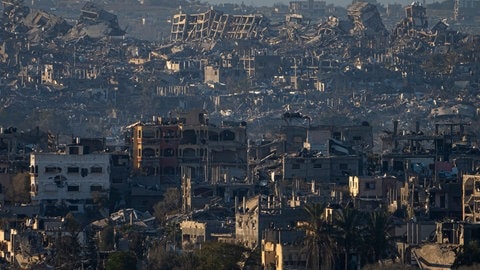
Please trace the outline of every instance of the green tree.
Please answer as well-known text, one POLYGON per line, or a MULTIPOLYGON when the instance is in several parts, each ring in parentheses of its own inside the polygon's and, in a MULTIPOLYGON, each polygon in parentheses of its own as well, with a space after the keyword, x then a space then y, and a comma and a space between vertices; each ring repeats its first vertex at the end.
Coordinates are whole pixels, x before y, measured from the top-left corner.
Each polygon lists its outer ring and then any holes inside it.
POLYGON ((308 221, 304 223, 302 227, 306 230, 305 249, 307 253, 307 269, 309 262, 312 266, 312 269, 320 269, 331 268, 337 247, 335 239, 333 235, 333 228, 332 223, 327 220, 326 215, 326 204, 316 203, 313 203, 304 205, 304 208, 308 215, 308 221))
POLYGON ((199 259, 194 252, 185 252, 176 257, 176 266, 173 268, 176 270, 185 270, 196 269, 199 263, 199 259))
POLYGON ((163 200, 154 205, 154 215, 160 223, 164 224, 166 221, 166 215, 176 213, 180 211, 181 207, 181 196, 179 188, 169 188, 165 191, 163 200))
POLYGON ((357 210, 352 208, 342 208, 334 212, 334 224, 336 228, 338 243, 344 254, 344 265, 345 269, 355 269, 355 266, 350 267, 351 263, 349 259, 349 255, 357 253, 359 248, 362 243, 362 217, 361 213, 357 210))
POLYGON ((143 256, 145 250, 144 245, 145 238, 143 234, 142 233, 133 231, 133 232, 128 233, 127 237, 129 245, 129 250, 135 254, 137 258, 141 259, 143 256))
POLYGON ((134 254, 130 252, 114 252, 109 255, 106 264, 106 270, 133 270, 137 269, 137 260, 134 254))
POLYGON ((114 249, 115 240, 114 233, 114 227, 111 225, 107 225, 107 226, 103 228, 100 232, 99 243, 99 249, 102 251, 109 251, 114 249))
POLYGON ((392 219, 390 214, 384 211, 374 211, 367 217, 366 235, 368 250, 374 262, 387 257, 389 251, 392 251, 393 244, 389 232, 393 227, 392 219))
POLYGON ((28 173, 19 173, 10 178, 9 184, 5 188, 5 192, 6 200, 13 204, 20 203, 30 203, 30 181, 28 173))
POLYGON ((74 269, 80 265, 80 260, 78 259, 81 254, 81 246, 78 241, 78 237, 82 227, 80 223, 70 211, 64 218, 62 226, 63 228, 63 232, 59 232, 55 241, 55 264, 57 267, 57 269, 74 269))
POLYGON ((80 262, 78 258, 80 257, 81 249, 80 245, 77 238, 71 235, 67 234, 63 235, 59 233, 56 239, 55 244, 55 255, 54 259, 56 267, 55 269, 76 269, 80 266, 80 262))
POLYGON ((240 245, 232 244, 228 243, 212 242, 207 242, 203 244, 201 249, 195 250, 195 254, 198 258, 198 265, 195 269, 201 270, 220 269, 241 269, 241 263, 245 261, 245 257, 247 253, 248 249, 240 245))
POLYGON ((65 230, 73 236, 77 237, 81 229, 81 225, 80 223, 75 217, 72 212, 69 212, 65 217, 63 222, 63 226, 65 230))
POLYGON ((199 262, 199 258, 195 253, 191 252, 186 252, 180 253, 169 250, 166 247, 166 241, 165 240, 159 241, 153 243, 148 250, 148 256, 147 269, 152 270, 184 270, 197 269, 199 262))
POLYGON ((164 227, 165 231, 165 235, 167 243, 168 244, 173 244, 174 248, 175 250, 178 242, 179 244, 181 241, 181 231, 179 223, 175 222, 167 222, 164 227))
POLYGON ((166 243, 163 239, 162 241, 154 241, 148 249, 148 254, 147 258, 148 260, 147 265, 147 269, 156 270, 167 270, 172 269, 176 266, 177 254, 173 252, 167 250, 166 243))

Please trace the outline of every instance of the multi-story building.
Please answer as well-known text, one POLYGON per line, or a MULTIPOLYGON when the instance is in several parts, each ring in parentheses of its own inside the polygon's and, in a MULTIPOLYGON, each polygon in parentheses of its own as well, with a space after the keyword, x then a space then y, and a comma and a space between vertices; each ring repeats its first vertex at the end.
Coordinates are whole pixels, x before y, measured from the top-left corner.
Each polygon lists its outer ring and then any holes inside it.
POLYGON ((326 13, 325 12, 327 7, 326 6, 326 2, 324 1, 319 1, 309 0, 307 1, 290 1, 289 4, 289 9, 291 13, 306 14, 310 15, 311 14, 316 14, 317 16, 321 16, 326 13))
POLYGON ((154 121, 145 123, 138 122, 130 126, 131 130, 131 154, 133 165, 133 171, 141 175, 154 176, 159 176, 161 180, 179 180, 178 153, 178 148, 180 137, 180 133, 181 121, 177 119, 162 119, 156 116, 154 121))
POLYGON ((478 9, 480 6, 480 1, 476 0, 455 0, 454 3, 454 19, 457 21, 475 21, 476 18, 478 14, 478 9))
POLYGON ((33 204, 41 205, 44 211, 49 207, 66 207, 73 212, 81 212, 85 211, 86 206, 93 205, 100 200, 109 198, 110 182, 110 170, 111 154, 107 153, 89 152, 77 139, 77 142, 66 147, 66 151, 61 153, 32 153, 30 157, 30 181, 31 191, 30 193, 33 204))
POLYGON ((462 182, 462 193, 463 191, 462 198, 462 218, 465 222, 479 224, 480 222, 480 211, 479 207, 480 199, 480 176, 476 175, 463 175, 462 182))
POLYGON ((219 125, 210 124, 206 112, 202 110, 192 110, 184 115, 185 121, 181 128, 180 134, 181 138, 178 150, 178 154, 180 161, 180 166, 185 166, 191 169, 192 180, 197 181, 204 181, 213 183, 217 183, 231 181, 244 181, 247 174, 247 145, 246 122, 230 122, 224 121, 219 125))
POLYGON ((283 118, 285 124, 282 128, 281 133, 285 135, 284 151, 287 153, 296 153, 305 147, 317 152, 321 152, 324 156, 331 155, 336 155, 338 149, 337 145, 342 144, 350 149, 340 151, 342 155, 347 154, 369 153, 373 148, 373 129, 368 122, 364 122, 359 125, 338 126, 332 125, 310 125, 311 117, 296 113, 284 113, 283 118))
POLYGON ((415 29, 421 28, 425 28, 428 26, 428 22, 426 14, 426 8, 423 6, 418 2, 414 2, 410 5, 407 5, 405 8, 406 17, 415 29))
POLYGON ((244 180, 246 175, 247 161, 247 145, 246 124, 242 122, 223 122, 219 125, 210 124, 205 110, 194 110, 181 114, 177 119, 164 120, 157 118, 152 122, 138 122, 126 127, 131 129, 131 152, 134 172, 149 176, 159 176, 161 180, 179 180, 180 166, 186 166, 192 168, 192 177, 211 180, 215 182, 224 181, 226 177, 244 180))

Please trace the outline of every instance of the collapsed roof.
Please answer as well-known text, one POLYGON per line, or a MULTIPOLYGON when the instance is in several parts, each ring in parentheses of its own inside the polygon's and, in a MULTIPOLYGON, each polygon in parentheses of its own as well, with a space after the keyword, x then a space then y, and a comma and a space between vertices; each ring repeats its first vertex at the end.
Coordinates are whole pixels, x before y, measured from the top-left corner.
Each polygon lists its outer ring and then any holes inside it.
POLYGON ((23 5, 23 0, 3 0, 4 7, 3 14, 4 29, 8 32, 22 35, 26 35, 30 42, 37 43, 45 40, 49 40, 57 36, 64 35, 71 27, 64 19, 41 10, 31 9, 23 5))
POLYGON ((72 40, 88 36, 91 38, 102 38, 106 36, 120 36, 125 34, 125 30, 121 29, 118 23, 117 16, 100 8, 92 2, 87 2, 82 9, 77 24, 73 27, 62 18, 42 10, 32 9, 23 5, 23 0, 3 0, 4 8, 2 16, 3 22, 3 29, 8 33, 13 33, 23 35, 32 43, 38 43, 51 40, 58 37, 62 37, 68 40, 72 40))
POLYGON ((107 36, 121 36, 125 34, 125 30, 121 29, 118 22, 117 16, 100 8, 95 4, 91 2, 87 2, 81 10, 81 14, 78 21, 77 25, 69 32, 67 37, 71 37, 73 39, 80 37, 87 36, 93 38, 101 38, 107 36))
POLYGON ((373 36, 379 34, 384 36, 388 36, 388 32, 383 23, 377 8, 376 6, 370 3, 366 2, 357 2, 348 7, 348 16, 354 24, 352 31, 351 29, 352 34, 364 34, 368 36, 373 36))

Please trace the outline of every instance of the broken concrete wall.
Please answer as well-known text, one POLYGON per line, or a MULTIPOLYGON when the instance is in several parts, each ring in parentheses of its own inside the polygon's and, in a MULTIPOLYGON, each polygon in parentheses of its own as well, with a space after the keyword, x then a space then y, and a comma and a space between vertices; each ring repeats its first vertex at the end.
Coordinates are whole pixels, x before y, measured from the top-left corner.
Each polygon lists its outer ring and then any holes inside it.
POLYGON ((64 19, 40 10, 32 10, 23 20, 24 25, 30 28, 29 35, 29 39, 30 41, 38 43, 55 37, 64 35, 70 30, 72 26, 67 23, 64 19))
POLYGON ((222 12, 214 10, 208 10, 207 12, 195 14, 185 14, 181 13, 173 15, 170 40, 177 41, 212 39, 216 39, 215 40, 223 38, 232 39, 247 39, 259 37, 264 29, 262 28, 263 19, 263 15, 259 14, 241 15, 235 15, 223 14, 222 12))
POLYGON ((376 35, 387 35, 388 33, 383 23, 377 8, 375 5, 365 2, 357 2, 348 7, 348 15, 349 19, 353 22, 354 26, 352 30, 352 34, 356 34, 361 35, 362 33, 369 36, 376 35))
POLYGON ((121 29, 118 22, 117 16, 111 13, 104 10, 92 2, 87 2, 82 9, 78 22, 72 30, 68 32, 67 39, 71 40, 76 39, 83 36, 88 36, 92 38, 101 38, 107 36, 121 36, 125 34, 125 30, 121 29))

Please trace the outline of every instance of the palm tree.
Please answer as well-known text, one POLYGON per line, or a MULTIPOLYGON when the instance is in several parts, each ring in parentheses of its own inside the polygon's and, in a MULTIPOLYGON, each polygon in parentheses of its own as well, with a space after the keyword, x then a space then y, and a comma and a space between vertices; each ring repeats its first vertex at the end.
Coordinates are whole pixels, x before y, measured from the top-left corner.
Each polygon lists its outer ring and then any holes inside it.
POLYGON ((361 213, 357 210, 352 208, 345 207, 335 211, 334 218, 334 224, 336 229, 338 241, 339 245, 342 247, 344 254, 344 258, 345 270, 349 269, 349 254, 357 252, 362 240, 362 226, 361 228, 362 217, 361 213))
POLYGON ((316 203, 306 204, 304 208, 308 215, 309 220, 305 222, 302 227, 306 230, 306 243, 305 247, 307 251, 307 270, 310 260, 312 263, 312 269, 321 269, 330 268, 335 254, 336 244, 333 235, 333 228, 332 223, 327 220, 325 212, 326 208, 326 204, 316 203))
POLYGON ((392 246, 392 239, 390 238, 389 231, 393 228, 393 224, 392 220, 391 215, 384 211, 374 211, 368 216, 367 221, 366 234, 368 243, 367 244, 374 260, 376 262, 381 259, 386 257, 387 253, 392 246))

